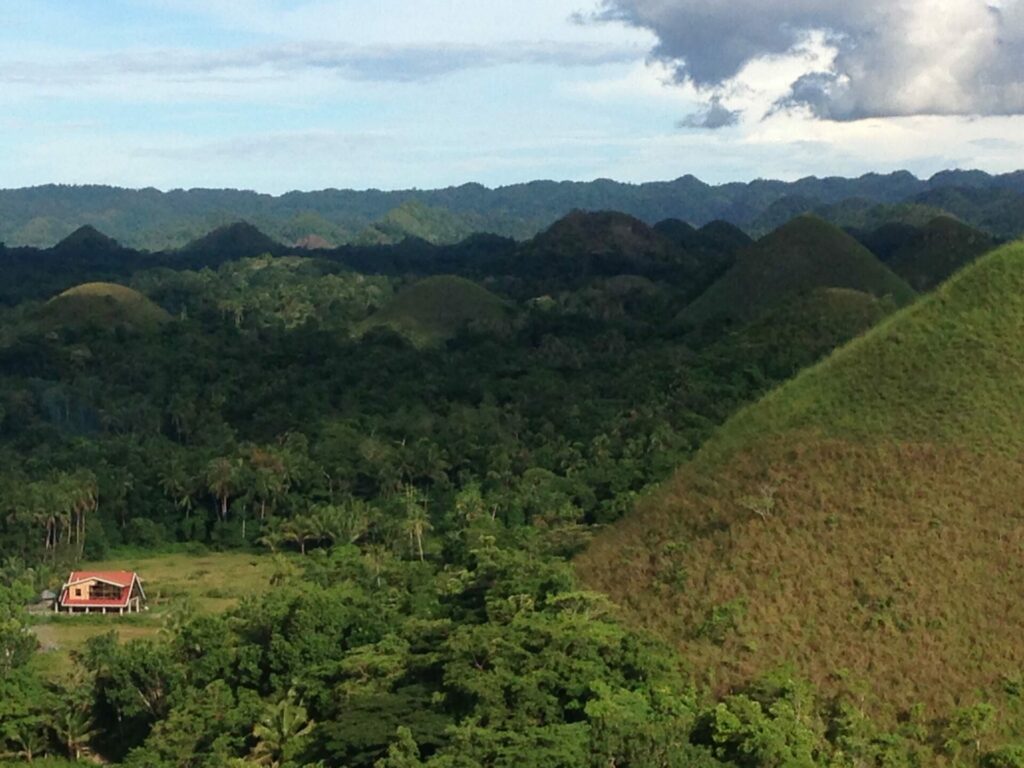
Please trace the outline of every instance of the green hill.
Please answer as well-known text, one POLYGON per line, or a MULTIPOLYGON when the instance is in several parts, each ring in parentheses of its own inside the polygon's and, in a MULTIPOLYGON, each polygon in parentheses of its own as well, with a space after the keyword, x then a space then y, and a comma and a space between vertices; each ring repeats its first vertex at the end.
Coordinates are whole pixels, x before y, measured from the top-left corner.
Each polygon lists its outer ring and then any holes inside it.
POLYGON ((737 226, 723 220, 715 220, 700 228, 699 232, 707 245, 716 247, 719 251, 736 251, 753 243, 753 239, 745 232, 737 226))
POLYGON ((994 238, 955 219, 948 217, 937 217, 917 231, 915 235, 895 249, 887 262, 891 269, 901 276, 916 290, 925 291, 932 289, 979 256, 995 248, 998 243, 994 238))
POLYGON ((774 307, 750 323, 716 340, 708 349, 709 357, 731 361, 742 360, 751 374, 769 381, 784 381, 840 346, 870 329, 897 309, 891 298, 879 298, 868 293, 844 288, 816 288, 808 293, 794 296, 791 300, 774 307))
MULTIPOLYGON (((634 620, 677 642, 696 675, 721 692, 785 664, 833 695, 854 697, 858 706, 895 720, 918 702, 926 717, 947 715, 954 709, 982 700, 996 704, 1008 719, 1021 712, 1012 683, 1024 662, 1024 473, 1021 469, 1024 439, 1024 243, 986 255, 939 288, 731 419, 675 477, 599 538, 577 562, 587 586, 608 592, 634 620)), ((1001 725, 1008 734, 1020 733, 1019 715, 1001 725)))
POLYGON ((236 223, 217 228, 206 235, 193 241, 178 252, 187 257, 202 257, 224 261, 255 257, 268 253, 278 256, 285 250, 283 246, 272 239, 251 224, 243 222, 236 223))
POLYGON ((609 211, 592 212, 574 211, 558 221, 528 244, 526 250, 528 259, 545 260, 552 265, 581 265, 588 261, 602 271, 629 273, 628 267, 646 263, 668 264, 681 258, 680 250, 671 241, 637 218, 621 213, 609 211))
POLYGON ((723 221, 714 221, 698 229, 678 219, 667 219, 655 225, 654 231, 684 251, 688 257, 690 267, 698 292, 708 286, 735 263, 737 254, 753 242, 743 231, 733 225, 723 221))
POLYGON ((123 249, 116 241, 88 224, 79 228, 55 245, 53 250, 59 253, 108 252, 115 252, 123 249))
POLYGON ((168 313, 138 291, 119 284, 95 282, 77 286, 67 290, 47 302, 39 311, 36 318, 37 323, 46 330, 73 329, 92 327, 106 328, 123 327, 136 330, 151 330, 172 319, 168 313))
POLYGON ((680 318, 684 323, 697 326, 711 322, 746 322, 794 295, 825 287, 853 289, 879 297, 890 296, 899 306, 908 302, 915 296, 913 290, 852 237, 836 227, 816 217, 801 216, 772 233, 741 253, 735 265, 681 313, 680 318))
POLYGON ((433 244, 456 243, 473 234, 473 228, 467 220, 446 209, 426 205, 417 201, 410 201, 390 211, 380 220, 362 232, 357 240, 358 245, 381 245, 398 243, 409 237, 421 239, 433 244))
POLYGON ((362 335, 375 328, 388 328, 406 337, 417 346, 431 346, 452 338, 460 331, 467 327, 498 331, 506 330, 509 326, 513 308, 506 302, 472 281, 457 276, 436 276, 419 281, 402 291, 388 304, 361 324, 358 333, 362 335))

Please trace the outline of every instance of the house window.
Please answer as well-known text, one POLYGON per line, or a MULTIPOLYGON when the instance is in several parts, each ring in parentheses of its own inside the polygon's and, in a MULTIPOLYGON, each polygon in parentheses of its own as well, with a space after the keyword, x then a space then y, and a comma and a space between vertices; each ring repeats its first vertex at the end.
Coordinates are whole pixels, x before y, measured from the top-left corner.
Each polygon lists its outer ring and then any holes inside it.
POLYGON ((74 593, 75 591, 75 597, 81 597, 82 593, 80 588, 75 588, 74 593))

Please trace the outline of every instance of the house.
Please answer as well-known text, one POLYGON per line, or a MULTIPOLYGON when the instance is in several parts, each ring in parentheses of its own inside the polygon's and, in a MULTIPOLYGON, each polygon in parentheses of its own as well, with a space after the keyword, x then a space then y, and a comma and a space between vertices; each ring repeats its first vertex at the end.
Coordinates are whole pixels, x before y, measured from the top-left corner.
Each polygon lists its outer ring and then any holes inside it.
POLYGON ((58 599, 55 604, 55 611, 73 613, 116 613, 121 614, 141 611, 146 599, 138 574, 131 571, 73 571, 62 588, 58 599))

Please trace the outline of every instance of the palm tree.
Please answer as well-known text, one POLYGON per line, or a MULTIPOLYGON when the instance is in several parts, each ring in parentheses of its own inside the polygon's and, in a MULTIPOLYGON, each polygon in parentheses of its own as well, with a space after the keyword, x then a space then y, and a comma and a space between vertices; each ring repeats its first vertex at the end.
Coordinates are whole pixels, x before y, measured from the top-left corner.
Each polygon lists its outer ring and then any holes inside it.
POLYGON ((283 540, 296 543, 299 547, 302 555, 306 554, 308 542, 319 540, 320 536, 318 526, 309 515, 301 515, 290 520, 281 526, 280 532, 283 540))
POLYGON ((77 761, 88 756, 90 751, 88 746, 90 741, 96 733, 88 706, 82 706, 71 703, 61 707, 51 720, 50 726, 68 758, 77 761))
POLYGON ((95 512, 99 505, 99 492, 97 478, 90 470, 79 470, 69 478, 68 498, 72 511, 75 543, 77 543, 79 557, 84 553, 87 514, 95 512))
POLYGON ((410 538, 410 546, 415 546, 421 563, 424 559, 423 539, 426 533, 433 529, 426 508, 426 500, 418 491, 407 485, 404 496, 405 518, 403 526, 410 538))
POLYGON ((378 544, 366 547, 363 551, 362 555, 368 566, 372 570, 376 585, 379 588, 382 582, 382 574, 385 566, 391 558, 391 554, 387 548, 378 544))
POLYGON ((184 511, 185 519, 188 520, 194 505, 194 498, 197 490, 196 485, 196 479, 190 475, 182 463, 176 458, 170 460, 162 469, 159 475, 159 483, 163 491, 173 502, 177 508, 184 511))
POLYGON ((288 696, 270 707, 253 728, 253 736, 258 740, 251 752, 251 756, 257 764, 274 768, 279 768, 288 756, 295 752, 302 741, 313 729, 314 723, 310 720, 306 709, 296 701, 292 691, 288 696))
POLYGON ((220 520, 227 521, 230 499, 237 493, 241 469, 241 460, 221 457, 210 461, 206 467, 205 480, 208 489, 218 502, 220 520))

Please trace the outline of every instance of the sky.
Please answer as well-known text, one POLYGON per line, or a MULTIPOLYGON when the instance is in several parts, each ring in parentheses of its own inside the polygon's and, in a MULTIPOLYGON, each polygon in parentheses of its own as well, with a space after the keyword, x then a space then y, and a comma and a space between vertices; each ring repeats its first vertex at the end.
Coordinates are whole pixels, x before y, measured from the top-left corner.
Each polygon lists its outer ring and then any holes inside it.
POLYGON ((0 188, 53 183, 94 183, 157 188, 234 187, 273 193, 328 188, 432 188, 475 182, 493 186, 539 179, 652 181, 692 174, 711 183, 909 170, 923 177, 951 167, 1003 172, 1024 167, 1024 0, 428 0, 0 0, 0 188))

